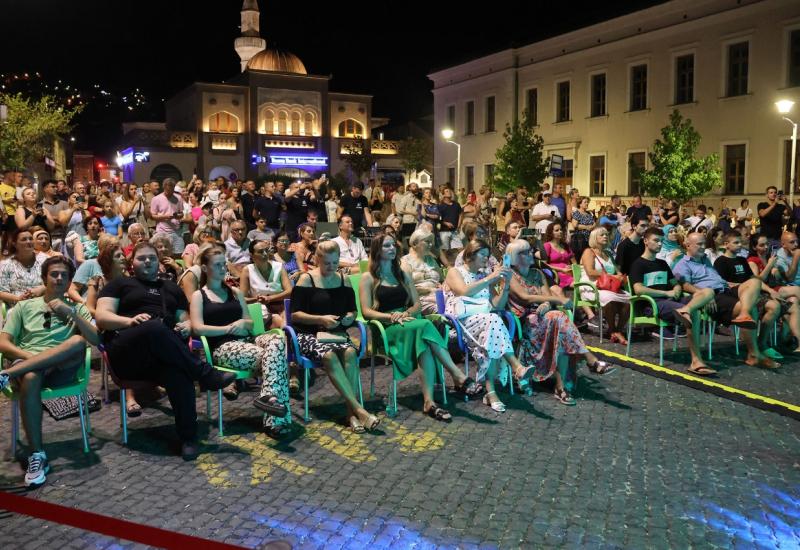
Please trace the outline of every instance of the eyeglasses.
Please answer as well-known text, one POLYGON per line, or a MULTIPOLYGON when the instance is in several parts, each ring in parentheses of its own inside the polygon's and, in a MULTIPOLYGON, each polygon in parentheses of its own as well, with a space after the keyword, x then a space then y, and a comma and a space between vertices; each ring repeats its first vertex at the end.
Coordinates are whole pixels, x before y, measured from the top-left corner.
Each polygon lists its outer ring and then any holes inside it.
POLYGON ((47 310, 45 311, 44 312, 44 319, 43 328, 47 329, 51 329, 52 317, 52 312, 48 310, 47 310))
POLYGON ((270 251, 269 248, 261 248, 263 249, 258 249, 254 250, 254 254, 262 255, 267 256, 265 255, 269 255, 270 251))
POLYGON ((286 244, 290 243, 290 240, 288 239, 279 239, 278 238, 277 243, 286 244))

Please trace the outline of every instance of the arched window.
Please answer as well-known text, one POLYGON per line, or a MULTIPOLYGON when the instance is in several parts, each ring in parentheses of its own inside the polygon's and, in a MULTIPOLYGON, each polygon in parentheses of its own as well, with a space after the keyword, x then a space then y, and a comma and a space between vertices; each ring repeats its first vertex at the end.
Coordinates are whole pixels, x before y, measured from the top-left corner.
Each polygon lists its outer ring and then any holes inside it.
POLYGON ((211 115, 208 120, 208 132, 225 133, 238 133, 239 129, 239 122, 236 116, 227 112, 223 111, 211 115))
POLYGON ((271 109, 266 109, 264 113, 263 125, 265 134, 275 134, 275 112, 271 109))
POLYGON ((364 137, 363 125, 352 119, 348 119, 339 123, 339 129, 338 131, 339 137, 364 137))
POLYGON ((277 135, 287 135, 287 111, 280 111, 278 117, 278 130, 277 135))
POLYGON ((296 112, 292 112, 291 117, 291 135, 300 135, 300 113, 296 112))
POLYGON ((311 112, 306 112, 304 116, 304 135, 309 136, 313 136, 315 132, 314 123, 314 114, 311 112))
POLYGON ((171 164, 160 164, 151 171, 150 177, 150 181, 157 181, 162 182, 166 178, 172 178, 178 181, 183 180, 181 172, 177 167, 171 164))

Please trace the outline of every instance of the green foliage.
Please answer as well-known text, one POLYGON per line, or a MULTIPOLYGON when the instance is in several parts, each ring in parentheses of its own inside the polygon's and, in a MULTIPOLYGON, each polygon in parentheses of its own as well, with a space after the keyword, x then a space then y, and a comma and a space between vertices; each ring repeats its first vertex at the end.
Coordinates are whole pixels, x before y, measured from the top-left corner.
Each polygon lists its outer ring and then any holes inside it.
POLYGON ((548 173, 549 163, 543 156, 543 150, 544 142, 543 138, 535 133, 528 119, 528 114, 525 110, 521 120, 517 120, 513 125, 507 124, 503 136, 505 140, 504 145, 497 150, 493 179, 493 185, 497 191, 502 192, 514 190, 518 187, 523 187, 533 194, 539 191, 544 180, 548 173))
POLYGON ((717 153, 703 158, 694 158, 701 140, 700 134, 693 127, 690 119, 684 119, 678 110, 673 110, 670 116, 670 123, 661 130, 662 139, 657 139, 649 156, 653 169, 641 172, 641 189, 644 194, 672 199, 682 204, 693 198, 705 195, 713 189, 721 185, 721 170, 717 153))
POLYGON ((410 137, 400 143, 398 153, 402 160, 402 167, 408 172, 420 172, 428 166, 432 164, 432 148, 429 142, 423 139, 410 137))
POLYGON ((53 140, 57 137, 67 133, 73 128, 70 124, 74 116, 82 110, 83 106, 67 109, 61 107, 55 99, 49 96, 44 96, 37 100, 28 99, 19 94, 14 95, 0 94, 0 103, 8 106, 8 120, 0 125, 0 169, 14 169, 23 170, 52 152, 53 140))
POLYGON ((352 138, 350 144, 345 147, 346 152, 345 163, 359 181, 363 174, 370 171, 375 161, 374 157, 371 152, 371 147, 367 140, 361 137, 352 138))

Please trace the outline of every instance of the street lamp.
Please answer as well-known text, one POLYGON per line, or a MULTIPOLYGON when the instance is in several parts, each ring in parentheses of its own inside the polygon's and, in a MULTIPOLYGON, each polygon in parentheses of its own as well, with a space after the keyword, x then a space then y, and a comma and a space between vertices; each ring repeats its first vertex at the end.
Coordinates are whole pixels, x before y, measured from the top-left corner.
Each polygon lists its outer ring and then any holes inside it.
MULTIPOLYGON (((793 128, 792 137, 790 175, 789 206, 790 210, 794 208, 794 192, 796 183, 795 180, 795 173, 797 138, 797 124, 786 116, 781 117, 791 124, 793 128)), ((775 103, 776 106, 780 114, 785 115, 790 112, 794 104, 794 102, 790 100, 782 100, 775 103)))
POLYGON ((460 190, 460 167, 461 145, 458 143, 452 140, 454 133, 453 129, 446 128, 441 131, 443 137, 447 142, 452 144, 457 147, 457 157, 456 166, 457 170, 456 175, 455 189, 456 193, 460 190))

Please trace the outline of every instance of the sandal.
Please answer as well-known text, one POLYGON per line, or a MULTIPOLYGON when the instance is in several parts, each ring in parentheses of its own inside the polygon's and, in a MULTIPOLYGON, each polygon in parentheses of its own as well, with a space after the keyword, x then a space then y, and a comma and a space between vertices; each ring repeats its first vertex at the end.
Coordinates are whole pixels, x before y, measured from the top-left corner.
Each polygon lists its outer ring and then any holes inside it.
POLYGON ((423 411, 423 413, 438 421, 445 422, 452 422, 452 416, 450 412, 443 408, 435 404, 433 404, 427 411, 423 411))
POLYGON ((563 388, 556 388, 554 394, 555 398, 561 403, 568 406, 575 406, 578 402, 563 388))
MULTIPOLYGON (((362 422, 365 429, 370 432, 377 428, 381 421, 376 415, 368 414, 365 421, 362 422)), ((361 419, 358 420, 361 421, 361 419)))
POLYGON ((515 380, 519 381, 524 380, 531 371, 535 369, 535 365, 528 365, 530 366, 518 368, 514 372, 514 376, 515 380))
POLYGON ((299 379, 292 377, 289 381, 289 393, 291 397, 297 398, 301 397, 300 384, 299 379))
POLYGON ((138 403, 135 402, 126 406, 126 413, 129 418, 137 417, 141 416, 142 412, 142 406, 138 403))
POLYGON ((460 393, 470 398, 475 397, 479 395, 484 391, 483 387, 475 382, 471 377, 467 377, 460 385, 456 385, 455 390, 460 393))
POLYGON ((358 418, 354 415, 349 417, 349 421, 350 427, 352 432, 356 434, 362 434, 366 431, 364 426, 358 418))
POLYGON ((781 364, 767 357, 762 356, 757 360, 748 359, 744 362, 750 366, 756 366, 761 368, 770 369, 776 369, 781 367, 781 364))
POLYGON ((587 365, 590 371, 596 374, 600 375, 604 375, 609 374, 616 371, 616 367, 610 365, 604 361, 597 360, 593 365, 587 365))
POLYGON ((690 366, 687 370, 687 372, 700 376, 708 376, 717 374, 717 371, 705 366, 693 368, 690 366))
POLYGON ((504 403, 498 399, 497 401, 492 402, 489 397, 492 393, 496 395, 496 391, 492 391, 483 396, 483 404, 484 404, 490 407, 495 411, 501 413, 506 412, 506 407, 504 403))
POLYGON ((674 314, 675 314, 677 320, 683 324, 689 329, 693 328, 692 327, 692 319, 691 315, 688 311, 684 310, 675 310, 674 314))
POLYGON ((627 345, 628 343, 627 339, 625 337, 618 333, 613 333, 610 338, 610 342, 613 343, 617 343, 623 345, 627 345))
POLYGON ((222 393, 225 398, 230 401, 237 400, 239 393, 239 389, 235 381, 233 383, 226 387, 222 389, 222 393))
POLYGON ((281 440, 285 438, 291 434, 291 428, 286 425, 276 426, 265 426, 264 430, 266 434, 271 438, 277 440, 281 440))
POLYGON ((278 402, 278 398, 275 396, 270 394, 266 394, 261 396, 253 401, 253 406, 272 416, 282 417, 286 415, 288 409, 284 405, 278 402))
POLYGON ((517 381, 517 386, 521 394, 531 397, 534 393, 529 381, 526 379, 517 381))

